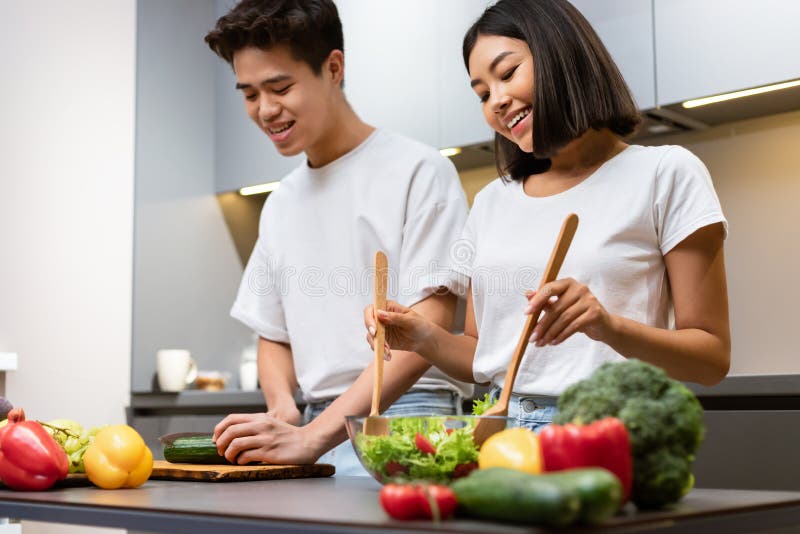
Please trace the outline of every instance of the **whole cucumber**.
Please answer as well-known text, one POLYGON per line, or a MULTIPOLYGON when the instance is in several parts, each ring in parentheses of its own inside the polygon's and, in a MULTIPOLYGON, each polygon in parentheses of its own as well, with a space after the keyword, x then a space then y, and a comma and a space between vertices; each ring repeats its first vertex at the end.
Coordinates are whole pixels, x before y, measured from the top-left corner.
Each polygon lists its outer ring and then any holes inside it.
POLYGON ((451 487, 456 494, 459 505, 472 515, 487 519, 536 525, 561 526, 571 524, 578 518, 580 511, 580 499, 578 493, 571 484, 566 484, 547 475, 532 475, 511 469, 499 467, 473 471, 469 476, 456 480, 451 487))
POLYGON ((618 511, 622 504, 623 492, 622 486, 618 478, 609 471, 603 468, 578 468, 568 470, 549 473, 545 475, 558 484, 570 486, 578 493, 581 504, 581 508, 578 520, 583 523, 595 524, 600 523, 612 516, 618 511))
POLYGON ((177 438, 170 444, 164 445, 164 457, 168 462, 175 463, 218 464, 229 464, 228 460, 219 454, 210 434, 209 436, 194 436, 177 438))

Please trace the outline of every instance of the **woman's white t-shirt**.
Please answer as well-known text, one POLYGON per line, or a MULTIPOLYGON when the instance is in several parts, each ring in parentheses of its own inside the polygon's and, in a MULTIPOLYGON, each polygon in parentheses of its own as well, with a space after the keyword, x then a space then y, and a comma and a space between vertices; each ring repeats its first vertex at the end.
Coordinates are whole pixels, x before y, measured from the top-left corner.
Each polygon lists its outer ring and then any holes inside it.
MULTIPOLYGON (((474 380, 503 386, 506 370, 525 322, 526 290, 537 288, 564 218, 571 212, 579 215, 579 226, 558 278, 573 278, 587 286, 608 311, 654 327, 669 328, 671 301, 663 256, 692 233, 707 225, 722 222, 727 234, 727 225, 707 169, 697 157, 679 146, 648 147, 632 145, 605 163, 584 181, 564 192, 546 197, 531 197, 524 192, 521 182, 506 183, 497 178, 477 195, 460 242, 456 246, 453 288, 464 295, 470 282, 479 338, 473 366, 474 380)), ((528 345, 513 388, 517 394, 559 395, 568 385, 587 377, 602 363, 624 359, 608 346, 577 333, 558 345, 539 347, 528 345)))

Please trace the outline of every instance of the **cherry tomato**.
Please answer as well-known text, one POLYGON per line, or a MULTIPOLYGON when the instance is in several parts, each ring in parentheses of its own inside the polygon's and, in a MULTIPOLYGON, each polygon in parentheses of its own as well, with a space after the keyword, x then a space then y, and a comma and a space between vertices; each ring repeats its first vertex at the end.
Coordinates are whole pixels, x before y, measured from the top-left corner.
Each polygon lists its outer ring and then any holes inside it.
POLYGON ((429 454, 435 454, 436 450, 435 448, 426 437, 419 433, 417 433, 415 437, 415 445, 421 452, 429 454))
POLYGON ((474 470, 478 468, 478 462, 470 462, 457 465, 454 470, 452 475, 454 479, 463 477, 468 475, 474 470))
POLYGON ((409 468, 401 463, 392 461, 386 463, 385 470, 388 476, 391 477, 397 476, 399 474, 404 474, 409 472, 409 468))
POLYGON ((452 516, 457 506, 457 501, 454 493, 448 486, 420 484, 386 484, 381 490, 379 496, 381 504, 388 515, 395 519, 401 520, 422 519, 446 519, 452 516))

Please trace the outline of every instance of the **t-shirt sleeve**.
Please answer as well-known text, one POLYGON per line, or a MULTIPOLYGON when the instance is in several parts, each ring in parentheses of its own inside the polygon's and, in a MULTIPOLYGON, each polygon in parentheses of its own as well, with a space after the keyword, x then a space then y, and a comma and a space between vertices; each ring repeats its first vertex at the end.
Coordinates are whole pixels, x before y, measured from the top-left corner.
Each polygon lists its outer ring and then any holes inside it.
POLYGON ((250 328, 261 337, 276 342, 289 343, 289 337, 285 319, 281 292, 279 256, 275 252, 274 231, 270 232, 265 221, 275 221, 277 216, 271 208, 271 204, 268 200, 262 213, 258 239, 245 268, 236 299, 229 314, 250 328))
POLYGON ((442 157, 442 161, 425 161, 418 169, 409 193, 407 215, 403 230, 403 238, 398 269, 399 281, 397 301, 403 305, 410 306, 426 298, 443 287, 449 288, 451 266, 453 262, 452 249, 459 237, 466 219, 468 209, 466 199, 455 169, 450 161, 442 157))
POLYGON ((684 148, 675 146, 668 149, 659 164, 655 189, 654 216, 658 240, 662 255, 666 254, 682 241, 702 227, 721 222, 727 237, 728 223, 724 216, 708 170, 699 158, 684 148))
POLYGON ((460 235, 451 248, 451 265, 450 276, 447 286, 450 291, 462 298, 466 298, 469 291, 469 287, 473 273, 476 250, 476 220, 479 215, 479 210, 476 197, 476 202, 470 211, 466 222, 460 235))

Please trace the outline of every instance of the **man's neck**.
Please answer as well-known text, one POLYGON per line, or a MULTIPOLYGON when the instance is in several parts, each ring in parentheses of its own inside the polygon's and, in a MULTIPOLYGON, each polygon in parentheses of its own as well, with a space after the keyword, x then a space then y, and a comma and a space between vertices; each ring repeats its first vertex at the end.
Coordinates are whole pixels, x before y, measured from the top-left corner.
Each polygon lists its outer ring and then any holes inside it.
POLYGON ((325 133, 314 146, 309 146, 305 152, 307 157, 309 166, 313 168, 318 168, 326 165, 345 155, 360 145, 374 132, 375 128, 363 122, 345 101, 331 117, 330 126, 325 133))

